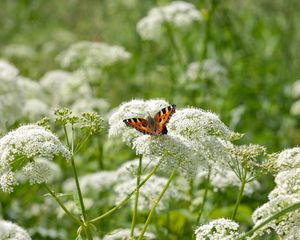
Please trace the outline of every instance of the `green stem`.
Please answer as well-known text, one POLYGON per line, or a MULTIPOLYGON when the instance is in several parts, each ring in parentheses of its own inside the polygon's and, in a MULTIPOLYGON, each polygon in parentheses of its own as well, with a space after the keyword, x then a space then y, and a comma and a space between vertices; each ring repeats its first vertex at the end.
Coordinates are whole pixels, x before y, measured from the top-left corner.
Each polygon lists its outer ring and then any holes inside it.
POLYGON ((93 237, 89 226, 88 226, 86 227, 85 228, 85 233, 88 240, 93 240, 93 237))
POLYGON ((138 239, 138 240, 142 240, 145 232, 146 232, 147 228, 150 223, 152 216, 154 213, 156 208, 163 196, 166 191, 171 183, 176 174, 176 170, 174 169, 172 172, 172 173, 169 178, 167 183, 164 187, 162 191, 159 195, 157 199, 155 200, 154 204, 151 209, 149 214, 145 223, 138 239))
POLYGON ((210 40, 211 36, 211 29, 212 19, 214 14, 217 7, 218 1, 212 0, 211 3, 212 5, 210 11, 208 13, 208 17, 206 23, 205 30, 205 34, 203 46, 203 50, 201 54, 201 60, 207 58, 208 54, 207 52, 208 50, 208 44, 210 40))
POLYGON ((190 204, 191 204, 194 197, 193 198, 193 193, 194 179, 190 179, 189 184, 189 190, 190 204))
POLYGON ((70 144, 67 131, 66 126, 67 125, 63 125, 64 133, 65 135, 68 148, 70 149, 70 144))
POLYGON ((71 218, 77 223, 80 225, 82 224, 80 220, 75 217, 65 206, 56 194, 55 192, 51 190, 47 184, 43 184, 46 189, 49 193, 57 202, 67 215, 71 218))
POLYGON ((234 211, 232 215, 231 219, 234 220, 236 216, 238 208, 240 204, 243 194, 246 183, 245 177, 244 179, 243 177, 241 184, 240 190, 239 193, 235 206, 234 211))
POLYGON ((77 172, 74 157, 74 128, 72 124, 72 132, 71 153, 71 163, 75 179, 76 186, 78 195, 81 208, 83 219, 85 223, 87 219, 87 216, 83 200, 83 198, 80 186, 77 172))
POLYGON ((277 213, 268 218, 260 224, 249 231, 243 234, 238 238, 235 240, 239 240, 246 239, 244 238, 251 235, 259 229, 261 228, 268 223, 278 218, 287 213, 291 212, 300 208, 300 202, 297 203, 291 206, 287 207, 283 209, 277 213))
POLYGON ((138 204, 139 192, 139 188, 138 188, 140 184, 141 171, 142 167, 142 156, 139 157, 139 162, 137 176, 137 187, 135 199, 134 210, 132 220, 131 230, 130 234, 130 238, 132 238, 134 235, 134 231, 136 220, 138 209, 138 204))
POLYGON ((123 199, 120 203, 105 213, 89 221, 90 223, 94 223, 94 222, 98 221, 114 212, 123 206, 132 196, 135 192, 145 184, 148 180, 158 169, 160 165, 160 163, 158 163, 147 176, 139 185, 139 186, 130 193, 129 193, 127 197, 123 199))
POLYGON ((78 194, 80 204, 83 218, 85 222, 87 220, 87 216, 84 204, 82 195, 79 183, 78 176, 75 164, 74 157, 72 154, 71 158, 71 162, 74 175, 75 179, 76 186, 78 194))
POLYGON ((198 226, 200 222, 200 221, 204 208, 207 198, 208 191, 210 183, 211 172, 211 168, 209 165, 208 172, 206 182, 205 190, 203 198, 201 207, 196 221, 196 225, 198 226))

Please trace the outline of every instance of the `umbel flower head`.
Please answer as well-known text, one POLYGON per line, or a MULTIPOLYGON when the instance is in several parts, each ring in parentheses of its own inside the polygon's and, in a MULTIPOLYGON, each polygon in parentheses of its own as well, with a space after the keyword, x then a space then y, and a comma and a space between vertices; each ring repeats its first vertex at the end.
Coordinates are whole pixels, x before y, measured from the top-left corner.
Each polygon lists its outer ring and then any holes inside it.
POLYGON ((167 23, 171 25, 177 29, 185 29, 191 26, 194 22, 198 22, 202 20, 202 14, 197 10, 193 4, 182 1, 174 1, 168 5, 160 7, 156 7, 150 10, 147 16, 140 20, 137 25, 137 31, 141 38, 145 40, 159 40, 162 36, 164 32, 164 24, 167 23))
POLYGON ((11 222, 3 220, 0 220, 0 240, 7 240, 11 239, 16 240, 31 240, 31 238, 30 236, 24 229, 17 225, 11 222))
MULTIPOLYGON (((252 218, 256 226, 263 222, 269 217, 287 207, 300 202, 300 168, 295 168, 293 169, 286 170, 278 173, 275 179, 276 187, 270 192, 269 197, 269 201, 261 206, 253 212, 252 218)), ((300 210, 298 209, 284 215, 279 218, 272 221, 267 224, 257 232, 254 236, 262 234, 267 231, 268 233, 272 229, 284 240, 296 240, 299 238, 300 230, 300 210)))
POLYGON ((18 86, 18 81, 17 77, 19 72, 18 69, 8 62, 0 59, 0 80, 1 84, 0 91, 0 111, 3 117, 0 118, 0 129, 6 129, 8 126, 13 124, 17 120, 22 117, 22 110, 24 102, 23 94, 19 85, 18 86))
POLYGON ((206 59, 202 61, 204 62, 193 62, 189 64, 185 75, 185 80, 191 81, 202 80, 212 80, 210 81, 217 83, 215 84, 219 84, 226 81, 227 77, 227 69, 223 66, 218 63, 215 59, 206 59))
POLYGON ((228 219, 221 218, 219 219, 213 220, 207 224, 203 225, 199 227, 195 230, 196 240, 234 240, 239 234, 238 232, 239 224, 233 221, 228 219))
POLYGON ((180 173, 190 177, 194 175, 199 164, 206 165, 209 160, 214 161, 229 157, 228 156, 227 142, 235 136, 220 120, 215 114, 204 111, 200 109, 193 109, 189 108, 175 111, 167 125, 168 134, 159 136, 145 135, 125 125, 123 120, 130 118, 147 118, 148 115, 153 116, 159 111, 170 104, 164 100, 150 100, 146 101, 140 100, 133 100, 123 104, 111 115, 109 120, 110 128, 109 133, 110 137, 121 136, 124 141, 135 149, 137 154, 149 157, 154 159, 159 158, 165 169, 169 171, 177 167, 180 173))
POLYGON ((286 149, 279 153, 273 154, 272 153, 269 157, 270 167, 276 173, 280 172, 281 171, 288 170, 296 168, 300 168, 300 147, 293 147, 295 148, 286 149))
POLYGON ((85 69, 94 69, 101 68, 113 65, 119 62, 128 60, 132 55, 123 48, 124 47, 118 46, 112 46, 108 44, 104 43, 83 41, 73 44, 67 49, 57 56, 57 60, 63 68, 69 68, 74 70, 82 68, 85 69))
POLYGON ((81 99, 88 98, 92 96, 92 92, 91 88, 84 78, 76 76, 70 72, 59 70, 54 70, 48 72, 41 78, 40 83, 44 91, 48 94, 48 98, 44 100, 48 100, 50 104, 54 107, 60 107, 68 105, 74 103, 77 99, 81 99))
POLYGON ((13 190, 13 186, 17 184, 15 173, 19 171, 24 172, 26 176, 31 176, 29 177, 31 183, 39 183, 47 181, 46 176, 47 176, 46 165, 39 162, 33 163, 37 157, 42 157, 49 160, 53 159, 56 155, 61 155, 66 159, 70 159, 70 153, 66 148, 53 133, 40 126, 33 124, 25 125, 9 133, 0 139, 0 188, 6 192, 10 192, 13 190))

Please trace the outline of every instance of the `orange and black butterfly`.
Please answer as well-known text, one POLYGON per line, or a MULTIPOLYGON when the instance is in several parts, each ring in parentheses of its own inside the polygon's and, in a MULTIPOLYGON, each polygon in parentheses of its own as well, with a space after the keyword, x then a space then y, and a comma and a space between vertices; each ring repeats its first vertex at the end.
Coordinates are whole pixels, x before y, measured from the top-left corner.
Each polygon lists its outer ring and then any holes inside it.
POLYGON ((168 133, 166 126, 170 118, 175 111, 176 105, 174 104, 160 110, 154 117, 148 117, 147 119, 139 118, 132 118, 123 120, 124 123, 128 126, 132 127, 141 132, 145 134, 152 135, 163 135, 168 133))

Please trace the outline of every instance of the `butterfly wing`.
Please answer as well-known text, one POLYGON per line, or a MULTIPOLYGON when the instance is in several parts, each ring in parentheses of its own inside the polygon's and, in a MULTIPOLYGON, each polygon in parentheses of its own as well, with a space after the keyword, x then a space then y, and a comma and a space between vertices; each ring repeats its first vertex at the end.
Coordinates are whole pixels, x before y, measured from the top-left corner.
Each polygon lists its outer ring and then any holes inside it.
POLYGON ((156 133, 159 134, 167 134, 167 130, 166 125, 168 122, 173 113, 175 112, 176 106, 174 103, 173 105, 171 105, 162 109, 154 116, 154 120, 157 126, 156 133))
POLYGON ((132 127, 141 132, 145 134, 154 135, 155 135, 155 133, 150 126, 148 121, 146 119, 140 118, 133 118, 129 119, 126 119, 122 121, 128 126, 132 127))

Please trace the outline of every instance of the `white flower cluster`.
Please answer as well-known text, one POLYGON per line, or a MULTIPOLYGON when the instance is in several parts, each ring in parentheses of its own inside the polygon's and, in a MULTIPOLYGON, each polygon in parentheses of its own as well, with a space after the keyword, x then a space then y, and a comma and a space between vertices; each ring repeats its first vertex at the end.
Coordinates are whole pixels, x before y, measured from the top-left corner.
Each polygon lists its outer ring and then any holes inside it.
POLYGON ((223 66, 218 63, 215 59, 204 59, 203 62, 194 62, 189 64, 185 75, 185 79, 189 81, 204 80, 206 80, 214 82, 218 84, 227 80, 227 69, 223 66))
POLYGON ((39 183, 47 181, 47 177, 51 176, 49 166, 42 161, 35 162, 35 157, 43 157, 46 159, 50 160, 57 155, 61 155, 68 160, 70 157, 70 152, 66 149, 55 135, 49 131, 37 125, 32 124, 28 125, 25 125, 9 133, 0 139, 0 188, 7 193, 13 191, 13 186, 17 184, 17 181, 15 176, 15 172, 19 171, 24 173, 30 181, 32 183, 39 183))
POLYGON ((228 219, 221 218, 219 219, 213 220, 206 224, 199 227, 195 230, 196 240, 234 240, 239 234, 238 232, 239 224, 233 221, 228 219))
POLYGON ((147 118, 148 115, 153 116, 164 107, 171 105, 163 100, 150 100, 146 101, 140 100, 133 100, 120 106, 111 116, 109 120, 110 127, 109 136, 121 136, 123 140, 134 148, 138 154, 152 158, 159 158, 166 170, 170 171, 175 168, 181 173, 186 176, 191 177, 196 173, 197 168, 200 164, 205 165, 211 162, 226 160, 230 157, 228 149, 231 145, 227 140, 230 140, 234 134, 220 120, 215 114, 194 108, 188 108, 176 111, 171 118, 167 126, 169 134, 158 136, 143 135, 134 129, 129 127, 124 124, 123 120, 129 118, 138 117, 147 118))
MULTIPOLYGON (((104 240, 119 240, 130 239, 129 236, 130 238, 131 229, 115 229, 110 233, 106 235, 101 239, 104 240)), ((145 232, 144 235, 145 239, 147 239, 152 240, 157 239, 155 235, 153 233, 149 232, 145 232)), ((135 229, 135 234, 133 235, 137 238, 140 234, 140 230, 139 229, 135 229)))
POLYGON ((124 47, 118 46, 112 46, 105 43, 93 42, 84 41, 73 44, 67 49, 57 56, 57 60, 63 68, 80 69, 87 69, 91 68, 94 69, 101 68, 113 65, 119 62, 128 60, 132 55, 123 48, 124 47))
MULTIPOLYGON (((235 133, 229 130, 227 126, 222 122, 216 114, 199 109, 195 108, 186 108, 178 111, 173 115, 169 122, 168 127, 169 131, 177 135, 181 136, 191 142, 192 146, 196 149, 197 159, 205 163, 203 166, 210 164, 227 165, 227 163, 231 157, 229 150, 233 147, 230 141, 234 136, 235 138, 235 133)), ((198 164, 196 166, 199 166, 199 162, 198 164)), ((196 168, 194 165, 194 170, 196 168)))
MULTIPOLYGON (((213 187, 215 191, 224 191, 226 188, 231 187, 240 187, 241 183, 239 179, 233 171, 229 168, 222 167, 218 166, 214 166, 211 171, 211 174, 210 183, 213 187)), ((257 179, 246 184, 244 191, 244 195, 245 195, 249 196, 256 192, 261 186, 257 179)), ((205 181, 207 174, 207 170, 200 170, 197 174, 197 178, 196 178, 200 183, 204 181, 205 181)))
POLYGON ((23 94, 26 99, 41 99, 45 97, 44 93, 44 89, 42 87, 38 82, 28 78, 20 76, 19 75, 17 79, 19 87, 22 89, 23 94))
POLYGON ((274 165, 275 163, 275 168, 279 171, 289 170, 292 169, 296 168, 300 168, 300 147, 295 147, 293 148, 287 149, 282 151, 275 160, 274 165))
MULTIPOLYGON (((281 152, 275 162, 276 167, 279 171, 275 178, 276 187, 269 193, 269 201, 254 211, 252 217, 256 227, 257 226, 269 217, 287 207, 300 202, 300 175, 299 158, 300 148, 291 148, 293 149, 288 149, 281 152)), ((272 229, 284 240, 295 240, 299 239, 300 233, 300 210, 299 209, 288 213, 278 219, 272 221, 266 225, 261 229, 255 235, 263 234, 266 230, 268 232, 272 229)))
POLYGON ((4 60, 0 60, 0 80, 3 81, 10 81, 14 80, 17 76, 19 72, 17 68, 16 68, 8 62, 4 60))
POLYGON ((31 46, 22 44, 9 44, 11 45, 6 45, 3 50, 3 55, 9 59, 13 58, 23 60, 27 60, 31 59, 35 56, 35 52, 33 48, 31 46))
POLYGON ((11 239, 16 240, 31 240, 31 238, 30 236, 24 229, 17 225, 11 222, 3 220, 0 220, 0 240, 7 240, 11 239))
POLYGON ((0 118, 0 129, 6 129, 10 125, 11 125, 22 116, 22 108, 24 104, 24 100, 23 97, 22 92, 18 84, 17 78, 18 74, 18 69, 6 61, 4 60, 0 60, 0 80, 1 84, 0 91, 0 111, 3 116, 6 116, 0 118))
POLYGON ((90 98, 92 94, 91 88, 87 82, 82 78, 77 77, 73 74, 69 72, 60 70, 54 70, 48 72, 44 75, 40 81, 41 85, 50 98, 50 102, 53 107, 57 107, 66 106, 67 104, 71 104, 78 99, 90 98))
POLYGON ((160 7, 156 7, 150 10, 147 16, 140 20, 137 25, 137 31, 141 38, 145 40, 159 40, 162 36, 165 31, 165 27, 164 24, 166 23, 170 24, 177 29, 185 30, 189 27, 195 22, 202 21, 203 18, 201 13, 197 10, 193 4, 182 1, 174 1, 168 5, 160 7))
MULTIPOLYGON (((91 174, 89 174, 79 177, 80 186, 83 193, 83 194, 94 193, 98 193, 102 191, 106 190, 110 188, 115 184, 117 180, 117 176, 116 172, 112 171, 102 171, 91 174)), ((63 190, 68 192, 76 190, 76 186, 73 177, 72 179, 68 179, 64 182, 63 186, 63 190)))
MULTIPOLYGON (((167 183, 168 179, 160 177, 153 175, 140 189, 138 205, 138 211, 149 211, 152 207, 155 201, 167 183)), ((118 195, 116 201, 116 205, 120 202, 132 192, 136 187, 136 179, 132 179, 127 181, 120 183, 115 186, 115 190, 118 195)), ((156 210, 161 211, 167 208, 167 204, 172 198, 177 199, 178 194, 176 190, 172 184, 171 184, 165 194, 163 199, 159 203, 156 210)), ((145 178, 145 176, 141 176, 141 180, 145 178)), ((132 207, 134 202, 132 201, 132 207)))
POLYGON ((30 184, 40 184, 46 182, 52 182, 59 179, 62 175, 60 167, 54 162, 49 160, 45 158, 39 158, 41 157, 37 158, 32 162, 29 162, 22 170, 21 177, 23 178, 19 180, 28 180, 30 184))

